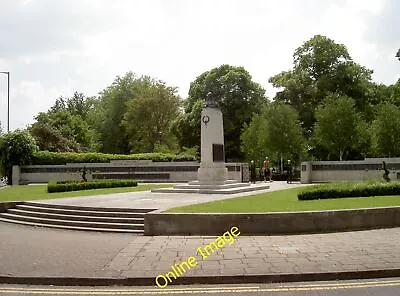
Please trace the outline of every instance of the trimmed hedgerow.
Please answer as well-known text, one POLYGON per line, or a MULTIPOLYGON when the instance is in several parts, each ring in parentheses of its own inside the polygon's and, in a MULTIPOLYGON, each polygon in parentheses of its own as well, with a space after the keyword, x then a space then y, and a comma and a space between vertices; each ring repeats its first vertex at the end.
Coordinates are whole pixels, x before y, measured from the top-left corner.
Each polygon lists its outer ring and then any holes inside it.
POLYGON ((56 181, 50 181, 48 184, 47 189, 48 193, 73 191, 86 190, 104 188, 128 187, 133 187, 137 186, 137 181, 133 180, 113 180, 101 181, 95 180, 97 181, 87 181, 89 182, 77 181, 70 182, 68 181, 60 183, 56 181))
MULTIPOLYGON (((58 180, 56 181, 49 181, 49 184, 67 184, 71 183, 84 182, 83 180, 58 180)), ((104 180, 98 179, 93 179, 89 181, 87 182, 104 182, 104 180)), ((119 181, 119 179, 107 179, 107 181, 119 181)))
POLYGON ((305 200, 328 199, 337 198, 362 197, 379 196, 396 195, 400 195, 400 182, 389 182, 391 183, 373 182, 355 183, 347 182, 343 182, 341 183, 336 183, 316 186, 308 187, 307 189, 303 190, 298 193, 298 200, 305 200))
POLYGON ((86 153, 60 152, 39 151, 33 154, 32 164, 37 165, 62 165, 68 163, 106 163, 112 160, 151 160, 155 162, 185 161, 197 161, 196 157, 192 155, 180 154, 179 155, 164 153, 143 153, 127 155, 121 154, 86 153))

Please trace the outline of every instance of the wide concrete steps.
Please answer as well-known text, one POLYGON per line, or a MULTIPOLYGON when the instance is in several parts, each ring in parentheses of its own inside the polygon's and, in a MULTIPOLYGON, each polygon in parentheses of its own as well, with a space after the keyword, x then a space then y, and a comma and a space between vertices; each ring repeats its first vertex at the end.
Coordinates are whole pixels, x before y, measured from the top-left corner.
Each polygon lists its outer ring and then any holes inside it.
POLYGON ((249 192, 269 189, 271 186, 264 184, 252 185, 240 183, 242 186, 236 186, 228 185, 228 188, 224 188, 224 185, 218 186, 209 186, 189 185, 184 188, 179 188, 179 185, 172 188, 153 189, 152 192, 161 193, 188 193, 211 194, 233 194, 249 192))
POLYGON ((0 213, 0 221, 27 225, 75 230, 97 231, 116 232, 123 232, 143 234, 144 230, 144 214, 156 209, 137 209, 115 208, 102 208, 64 205, 48 204, 29 202, 24 202, 11 209, 4 213, 0 213))
POLYGON ((197 184, 177 185, 173 187, 176 189, 221 189, 241 188, 246 187, 251 185, 248 183, 227 183, 229 184, 224 184, 216 186, 217 185, 207 185, 197 184))

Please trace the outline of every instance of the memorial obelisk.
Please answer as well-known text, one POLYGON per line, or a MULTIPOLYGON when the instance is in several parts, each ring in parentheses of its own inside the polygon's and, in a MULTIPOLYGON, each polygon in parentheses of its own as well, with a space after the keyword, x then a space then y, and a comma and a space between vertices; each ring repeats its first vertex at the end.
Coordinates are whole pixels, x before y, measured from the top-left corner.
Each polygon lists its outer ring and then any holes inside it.
POLYGON ((248 183, 242 183, 237 180, 228 180, 228 170, 225 164, 224 134, 223 123, 223 115, 220 109, 215 102, 212 93, 208 93, 206 101, 201 113, 201 160, 198 172, 197 180, 181 185, 177 185, 172 188, 168 188, 152 189, 152 192, 165 193, 193 193, 216 194, 231 194, 252 191, 268 189, 269 185, 263 184, 251 185, 248 183))
POLYGON ((224 184, 227 179, 227 169, 225 165, 224 140, 223 119, 223 114, 216 104, 211 93, 208 93, 206 102, 201 115, 201 160, 200 167, 198 170, 198 180, 199 184, 220 185, 224 184))

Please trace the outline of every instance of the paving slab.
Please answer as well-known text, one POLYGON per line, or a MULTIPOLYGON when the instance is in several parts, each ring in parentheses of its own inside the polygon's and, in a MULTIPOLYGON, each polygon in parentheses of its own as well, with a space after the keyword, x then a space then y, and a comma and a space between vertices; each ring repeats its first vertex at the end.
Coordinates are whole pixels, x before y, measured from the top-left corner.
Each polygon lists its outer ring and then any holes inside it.
POLYGON ((160 210, 165 210, 174 207, 206 202, 225 199, 257 194, 290 188, 310 185, 297 182, 289 184, 283 181, 275 181, 273 182, 259 182, 255 185, 249 185, 252 186, 259 186, 262 184, 267 184, 271 187, 268 189, 250 192, 233 194, 210 194, 188 193, 158 193, 146 191, 113 194, 79 197, 47 200, 39 200, 34 202, 82 206, 105 207, 128 208, 157 208, 160 210))
POLYGON ((242 279, 253 276, 277 276, 290 274, 303 280, 302 275, 310 274, 314 275, 329 274, 334 276, 345 272, 357 275, 361 273, 373 273, 379 270, 381 275, 388 271, 400 271, 400 228, 338 233, 283 236, 238 236, 232 244, 219 249, 203 260, 197 249, 215 241, 216 237, 185 236, 179 237, 151 237, 126 234, 112 234, 89 232, 80 232, 28 227, 4 223, 0 223, 0 282, 6 282, 13 278, 23 278, 48 279, 53 277, 77 279, 81 278, 102 279, 107 283, 106 279, 141 279, 153 283, 156 276, 167 273, 175 263, 187 261, 190 256, 194 256, 199 264, 187 271, 182 277, 186 278, 207 277, 221 280, 225 277, 238 277, 242 279))

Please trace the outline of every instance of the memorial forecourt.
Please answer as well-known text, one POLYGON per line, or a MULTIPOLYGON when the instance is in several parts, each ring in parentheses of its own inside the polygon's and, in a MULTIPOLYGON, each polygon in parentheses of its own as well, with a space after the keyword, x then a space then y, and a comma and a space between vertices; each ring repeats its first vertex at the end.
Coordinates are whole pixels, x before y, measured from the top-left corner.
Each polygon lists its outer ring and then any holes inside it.
MULTIPOLYGON (((191 256, 187 260, 175 265, 171 266, 171 270, 164 275, 161 274, 156 277, 155 281, 157 286, 161 288, 167 287, 168 283, 171 283, 172 281, 171 277, 176 279, 185 273, 189 269, 198 265, 197 257, 191 256)), ((235 240, 234 238, 240 235, 239 229, 236 227, 231 227, 230 231, 224 232, 222 236, 218 236, 215 241, 210 243, 203 248, 199 247, 196 250, 204 261, 210 254, 219 249, 224 247, 227 242, 231 246, 235 240)))

